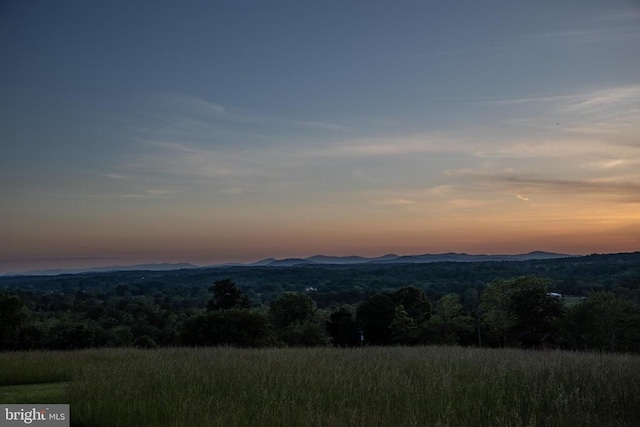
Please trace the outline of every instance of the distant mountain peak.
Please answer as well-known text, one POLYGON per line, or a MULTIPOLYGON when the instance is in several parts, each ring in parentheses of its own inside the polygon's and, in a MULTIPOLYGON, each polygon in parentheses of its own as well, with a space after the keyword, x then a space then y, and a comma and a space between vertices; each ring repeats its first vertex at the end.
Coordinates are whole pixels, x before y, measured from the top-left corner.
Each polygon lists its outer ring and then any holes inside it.
POLYGON ((281 260, 276 259, 265 265, 267 266, 274 267, 288 267, 304 265, 313 265, 318 264, 313 261, 308 259, 300 258, 288 258, 284 259, 279 259, 281 260))
POLYGON ((277 260, 275 258, 269 257, 270 258, 265 258, 249 265, 258 266, 267 265, 272 262, 277 260))
POLYGON ((353 255, 349 256, 332 256, 319 254, 306 258, 291 258, 281 259, 267 258, 250 265, 259 266, 285 267, 290 266, 317 265, 343 265, 366 264, 381 263, 408 264, 442 262, 476 262, 499 261, 523 261, 537 259, 547 259, 573 257, 573 255, 555 253, 540 251, 534 251, 525 254, 507 255, 495 255, 459 253, 451 252, 436 254, 406 255, 389 254, 378 257, 365 257, 353 255))

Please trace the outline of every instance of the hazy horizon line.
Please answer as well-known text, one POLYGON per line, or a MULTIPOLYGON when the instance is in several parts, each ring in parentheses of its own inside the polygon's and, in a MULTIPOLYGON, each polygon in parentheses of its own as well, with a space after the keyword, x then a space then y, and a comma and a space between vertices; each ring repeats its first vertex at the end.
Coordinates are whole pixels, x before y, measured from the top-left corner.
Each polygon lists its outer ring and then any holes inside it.
MULTIPOLYGON (((404 254, 392 252, 388 252, 380 255, 366 256, 356 254, 346 255, 329 255, 322 253, 318 253, 308 256, 292 256, 276 257, 270 256, 244 261, 226 261, 206 263, 198 263, 187 260, 156 260, 136 262, 132 261, 101 265, 58 267, 37 267, 11 271, 0 271, 0 276, 27 275, 42 272, 51 272, 55 271, 66 272, 122 268, 128 268, 142 266, 158 266, 189 265, 195 268, 220 267, 229 265, 250 266, 265 260, 273 260, 277 261, 298 259, 305 260, 315 257, 346 258, 356 257, 371 260, 391 255, 399 257, 410 257, 430 255, 434 256, 445 255, 489 256, 491 257, 527 255, 537 253, 541 253, 557 255, 565 255, 569 257, 582 257, 592 255, 612 255, 628 253, 632 253, 636 251, 604 252, 578 253, 569 253, 540 250, 509 253, 504 252, 498 253, 481 253, 459 252, 452 251, 444 252, 410 253, 404 254)), ((96 256, 87 256, 85 257, 72 257, 12 258, 11 262, 24 262, 66 260, 64 261, 110 260, 123 259, 123 257, 111 256, 100 257, 96 256)), ((0 266, 10 261, 6 259, 0 259, 0 266)))

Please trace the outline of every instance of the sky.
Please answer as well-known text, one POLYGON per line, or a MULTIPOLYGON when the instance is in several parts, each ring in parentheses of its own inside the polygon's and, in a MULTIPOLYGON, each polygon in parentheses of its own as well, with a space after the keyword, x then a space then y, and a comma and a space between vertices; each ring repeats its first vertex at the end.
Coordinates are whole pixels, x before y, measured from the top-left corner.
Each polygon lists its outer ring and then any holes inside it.
POLYGON ((640 2, 616 0, 464 1, 96 1, 2 0, 0 12, 0 273, 45 269, 165 262, 189 262, 200 265, 255 261, 265 257, 305 257, 317 254, 368 256, 455 252, 501 254, 539 250, 576 254, 626 252, 640 250, 640 2))

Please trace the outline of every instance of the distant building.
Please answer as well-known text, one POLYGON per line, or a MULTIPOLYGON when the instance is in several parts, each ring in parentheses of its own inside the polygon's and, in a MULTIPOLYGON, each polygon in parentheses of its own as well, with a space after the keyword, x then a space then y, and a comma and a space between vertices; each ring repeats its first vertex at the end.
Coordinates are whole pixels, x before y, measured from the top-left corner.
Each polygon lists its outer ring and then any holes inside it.
POLYGON ((522 333, 518 339, 521 343, 522 347, 527 349, 544 350, 552 350, 558 347, 559 340, 555 337, 549 333, 522 333))

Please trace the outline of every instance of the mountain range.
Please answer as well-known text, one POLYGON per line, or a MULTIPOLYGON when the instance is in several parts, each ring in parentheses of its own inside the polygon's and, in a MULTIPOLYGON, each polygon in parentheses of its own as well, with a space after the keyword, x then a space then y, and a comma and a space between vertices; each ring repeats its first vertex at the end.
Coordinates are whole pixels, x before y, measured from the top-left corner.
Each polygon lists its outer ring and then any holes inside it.
POLYGON ((537 259, 552 259, 572 257, 577 255, 562 254, 539 251, 536 251, 525 254, 509 255, 488 255, 482 254, 476 255, 461 253, 425 254, 419 255, 406 255, 388 254, 383 256, 370 258, 358 256, 344 256, 346 257, 317 255, 306 258, 291 258, 281 259, 267 258, 249 265, 256 266, 284 267, 325 264, 338 265, 369 264, 408 264, 442 262, 472 262, 495 261, 523 261, 537 259))
MULTIPOLYGON (((523 261, 539 259, 553 259, 579 256, 574 255, 537 251, 524 254, 508 255, 496 255, 456 253, 405 255, 389 254, 378 257, 316 255, 306 258, 288 258, 282 259, 268 258, 252 263, 231 263, 205 266, 206 268, 217 267, 234 267, 238 266, 257 267, 285 267, 323 265, 387 264, 409 264, 443 262, 475 262, 498 261, 523 261)), ((66 270, 62 269, 32 271, 15 274, 10 273, 3 276, 18 275, 52 275, 107 272, 120 271, 164 271, 199 268, 204 267, 186 263, 162 263, 158 264, 143 264, 127 266, 113 266, 66 270)))

